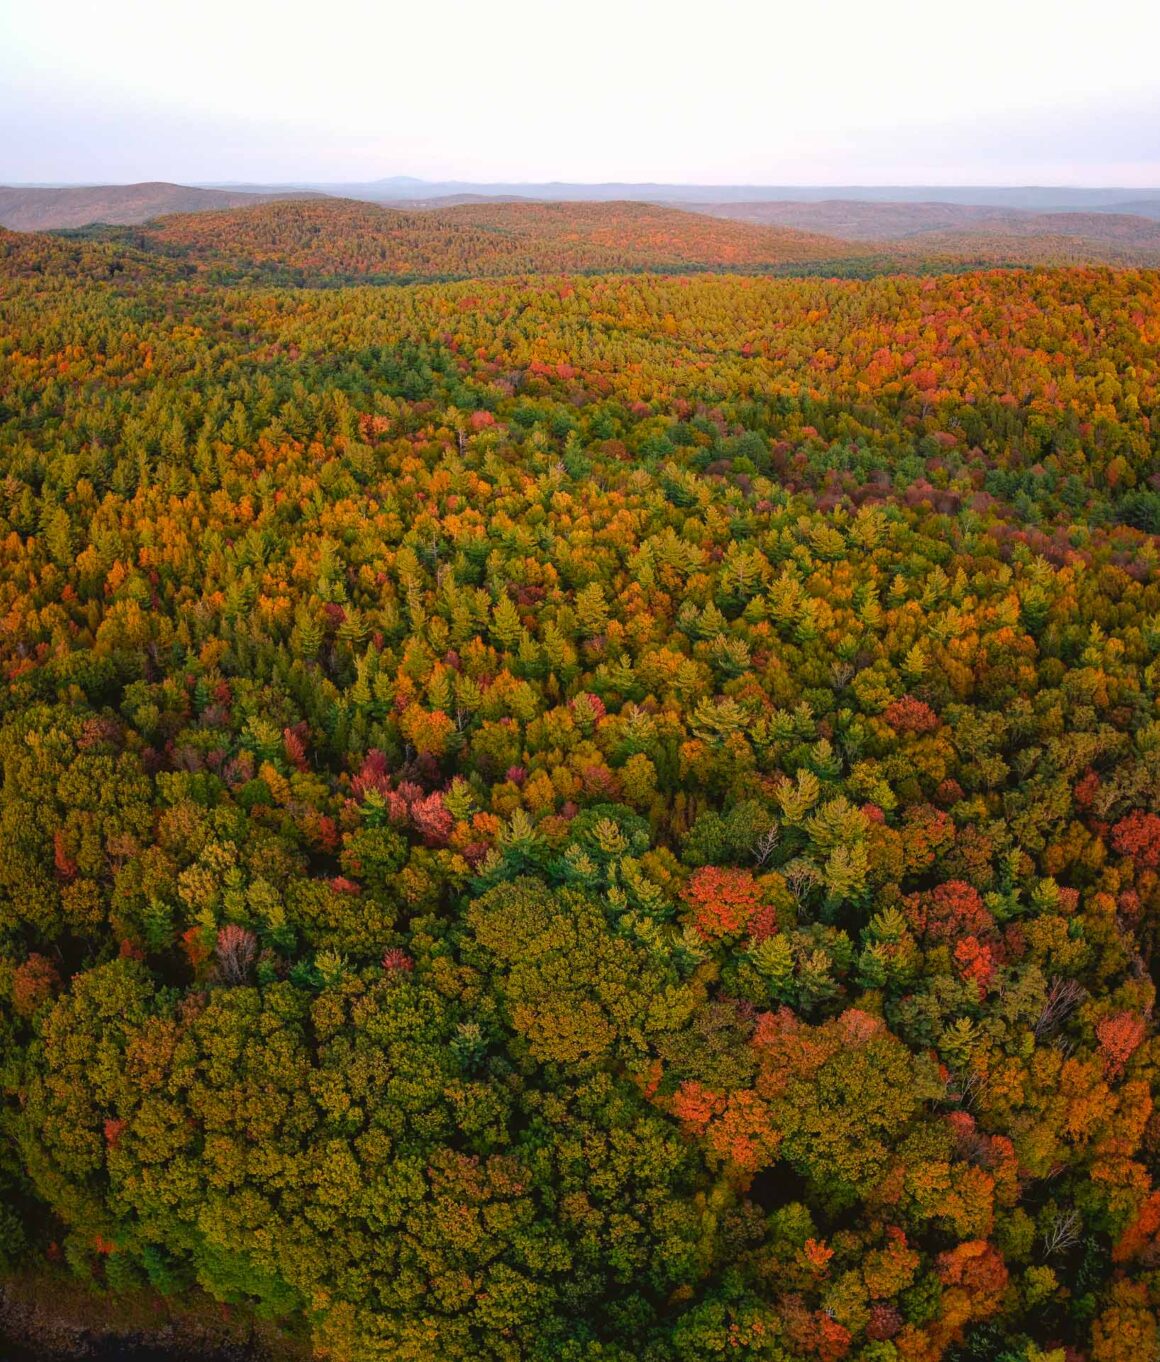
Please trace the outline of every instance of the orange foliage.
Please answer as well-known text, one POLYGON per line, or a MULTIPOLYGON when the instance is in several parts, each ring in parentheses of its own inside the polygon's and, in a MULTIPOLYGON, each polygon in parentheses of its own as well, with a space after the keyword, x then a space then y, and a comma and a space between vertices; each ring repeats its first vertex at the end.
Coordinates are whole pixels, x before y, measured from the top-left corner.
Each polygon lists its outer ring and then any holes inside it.
POLYGON ((1160 868, 1160 815, 1135 810, 1113 826, 1112 833, 1113 846, 1123 855, 1131 856, 1143 866, 1152 869, 1160 868))
POLYGON ((1145 1020, 1137 1014, 1125 1012, 1104 1019, 1097 1024, 1096 1032, 1108 1076, 1113 1079, 1122 1072, 1127 1062, 1143 1040, 1146 1033, 1145 1020))
POLYGON ((738 934, 745 930, 759 910, 760 891, 750 871, 706 865, 695 871, 684 891, 683 897, 694 912, 694 925, 705 939, 714 940, 738 934))

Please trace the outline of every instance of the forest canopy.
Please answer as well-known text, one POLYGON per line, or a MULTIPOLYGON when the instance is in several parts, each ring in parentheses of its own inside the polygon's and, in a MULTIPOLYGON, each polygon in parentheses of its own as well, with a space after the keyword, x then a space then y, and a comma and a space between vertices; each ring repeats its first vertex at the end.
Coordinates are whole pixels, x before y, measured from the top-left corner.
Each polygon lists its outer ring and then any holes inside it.
MULTIPOLYGON (((1160 279, 1149 271, 1088 268, 817 278, 646 275, 619 247, 586 274, 566 233, 530 231, 549 264, 476 213, 462 260, 491 232, 508 278, 381 287, 290 288, 189 264, 220 251, 261 261, 265 225, 318 212, 308 203, 249 208, 249 235, 214 244, 224 213, 172 220, 155 234, 0 237, 0 1266, 121 1296, 205 1297, 273 1323, 339 1362, 416 1359, 690 1362, 729 1356, 779 1362, 1141 1362, 1160 1349, 1160 1045, 1153 1026, 1160 890, 1160 279)), ((304 235, 278 269, 375 275, 377 259, 304 235)))
POLYGON ((564 273, 721 272, 863 278, 885 273, 936 273, 992 267, 1108 264, 1152 268, 1160 266, 1160 227, 1144 217, 1051 213, 1013 224, 985 219, 957 224, 957 230, 905 231, 895 222, 892 235, 853 240, 807 227, 721 217, 714 206, 701 210, 640 202, 550 202, 489 200, 399 208, 351 199, 316 197, 263 203, 228 210, 179 212, 135 226, 91 225, 70 231, 22 235, 0 231, 0 261, 9 256, 8 269, 71 269, 141 278, 208 279, 215 283, 318 288, 361 283, 401 283, 564 273))

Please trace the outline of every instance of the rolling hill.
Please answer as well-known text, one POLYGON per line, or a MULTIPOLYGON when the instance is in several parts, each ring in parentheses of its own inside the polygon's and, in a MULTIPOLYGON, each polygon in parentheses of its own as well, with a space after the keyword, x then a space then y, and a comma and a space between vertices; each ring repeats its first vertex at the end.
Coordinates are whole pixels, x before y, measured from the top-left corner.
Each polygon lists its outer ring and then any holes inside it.
POLYGON ((693 211, 733 221, 829 234, 854 242, 873 242, 904 255, 960 257, 1007 264, 1092 263, 1153 265, 1160 262, 1160 222, 1142 215, 1096 211, 1042 213, 1010 208, 947 202, 877 202, 843 199, 818 202, 764 202, 685 205, 693 211))
POLYGON ((490 200, 402 209, 355 199, 321 198, 277 200, 160 217, 141 224, 99 224, 53 234, 14 234, 2 244, 9 271, 153 276, 206 275, 220 282, 308 286, 540 274, 735 271, 869 276, 877 273, 1088 264, 1151 267, 1160 266, 1160 224, 1140 216, 1092 213, 1035 214, 948 204, 834 203, 744 206, 748 218, 785 214, 791 223, 746 220, 734 205, 683 208, 634 202, 490 200), (811 221, 832 231, 807 230, 811 221))
POLYGON ((255 192, 198 188, 165 182, 147 182, 127 185, 56 188, 0 186, 0 226, 19 231, 43 231, 82 227, 93 223, 138 224, 163 215, 227 209, 288 198, 313 199, 324 197, 316 192, 295 190, 255 192))
POLYGON ((283 201, 221 212, 170 216, 121 237, 145 249, 182 254, 202 267, 295 278, 454 277, 510 275, 533 272, 608 272, 650 270, 742 269, 821 261, 850 254, 850 244, 814 233, 728 222, 661 206, 637 203, 474 203, 433 211, 405 212, 354 200, 283 201))
POLYGON ((1146 244, 1093 234, 1085 235, 1056 230, 1017 232, 975 230, 924 232, 885 244, 888 249, 901 257, 907 255, 926 261, 938 259, 984 265, 999 264, 1006 266, 1048 266, 1101 264, 1121 267, 1160 268, 1160 232, 1154 243, 1146 244))
POLYGON ((915 203, 900 201, 876 202, 853 199, 834 199, 825 201, 765 202, 704 204, 690 201, 683 206, 691 211, 737 221, 826 233, 852 240, 885 241, 932 231, 970 231, 1027 236, 1043 232, 1073 235, 1103 235, 1152 244, 1160 235, 1155 222, 1143 214, 1103 212, 1035 212, 1019 209, 941 201, 915 203))
POLYGON ((507 182, 429 181, 403 175, 359 183, 302 182, 300 187, 320 190, 328 194, 378 202, 433 201, 453 196, 559 201, 638 201, 679 205, 683 203, 743 205, 758 202, 821 202, 837 199, 884 203, 923 203, 934 202, 1028 210, 1038 212, 1079 211, 1146 212, 1139 204, 1150 205, 1152 217, 1160 211, 1160 188, 1051 186, 941 185, 716 185, 645 182, 507 182))

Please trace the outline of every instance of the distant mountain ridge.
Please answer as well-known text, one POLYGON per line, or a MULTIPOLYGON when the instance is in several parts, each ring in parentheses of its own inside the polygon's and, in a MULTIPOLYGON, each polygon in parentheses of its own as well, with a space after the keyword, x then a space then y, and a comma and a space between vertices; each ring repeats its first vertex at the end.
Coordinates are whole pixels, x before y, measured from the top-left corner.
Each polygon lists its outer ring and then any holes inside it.
POLYGON ((0 274, 58 273, 157 278, 201 272, 221 282, 299 287, 575 273, 790 273, 846 277, 983 268, 1087 265, 1160 269, 1160 223, 1148 218, 1090 212, 1047 215, 935 205, 876 204, 718 205, 466 199, 379 202, 318 196, 302 200, 246 201, 243 207, 165 215, 141 224, 96 224, 63 232, 19 233, 0 228, 0 274), (821 221, 854 229, 843 236, 768 219, 780 213, 798 222, 821 221))
POLYGON ((300 189, 246 191, 204 188, 165 182, 143 182, 129 185, 53 187, 0 187, 0 226, 19 231, 42 231, 82 227, 99 222, 115 225, 135 225, 163 215, 231 208, 279 200, 323 197, 315 191, 300 189))
MULTIPOLYGON (((19 231, 56 230, 106 223, 113 225, 137 225, 161 216, 231 208, 287 199, 339 197, 411 209, 470 203, 535 201, 588 202, 632 201, 708 211, 716 215, 866 240, 911 235, 919 231, 980 230, 980 224, 962 219, 993 214, 1108 214, 1160 220, 1160 189, 978 186, 795 186, 687 185, 656 183, 480 183, 465 181, 428 181, 412 176, 398 175, 357 183, 304 182, 262 185, 249 183, 184 185, 166 182, 97 186, 0 186, 0 226, 19 231), (852 227, 835 210, 837 204, 862 205, 862 217, 846 215, 852 227), (875 206, 896 220, 879 228, 871 213, 875 206)), ((1054 221, 1039 230, 1075 235, 1074 230, 1054 221)))
MULTIPOLYGON (((165 242, 205 266, 252 273, 266 280, 477 277, 505 273, 617 270, 758 269, 831 262, 843 269, 915 269, 915 263, 1018 266, 1084 264, 1160 268, 1160 194, 1131 201, 1150 212, 1117 213, 1107 204, 1042 209, 926 199, 839 198, 720 200, 594 197, 601 186, 583 186, 593 197, 569 199, 566 186, 543 186, 557 197, 463 192, 432 196, 432 184, 397 176, 343 197, 299 186, 185 186, 161 181, 119 186, 0 188, 0 227, 22 231, 77 231, 109 241, 108 232, 147 254, 165 242)), ((1107 198, 1121 191, 1068 191, 1107 198)))
POLYGON ((938 202, 880 202, 849 200, 831 200, 816 202, 686 203, 689 210, 730 220, 766 226, 777 226, 841 237, 852 241, 913 243, 933 235, 962 234, 973 238, 1059 236, 1090 242, 1160 252, 1160 222, 1154 217, 1101 210, 1041 212, 1019 209, 938 202))
POLYGON ((405 177, 395 177, 361 183, 303 182, 301 187, 349 197, 386 201, 396 198, 417 199, 469 195, 487 198, 519 198, 592 201, 621 200, 673 203, 816 202, 839 199, 869 202, 923 203, 935 202, 1044 212, 1061 211, 1144 211, 1140 205, 1150 205, 1149 215, 1160 214, 1160 189, 1029 186, 801 186, 689 185, 643 182, 639 183, 513 182, 427 181, 405 177))

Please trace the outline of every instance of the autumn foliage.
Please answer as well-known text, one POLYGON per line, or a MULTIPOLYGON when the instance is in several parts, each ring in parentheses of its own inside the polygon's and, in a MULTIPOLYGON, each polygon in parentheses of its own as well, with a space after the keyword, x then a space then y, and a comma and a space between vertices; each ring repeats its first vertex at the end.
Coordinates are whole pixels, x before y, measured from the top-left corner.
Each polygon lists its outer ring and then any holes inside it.
POLYGON ((54 1287, 66 1274, 114 1302, 212 1302, 337 1362, 694 1362, 731 1355, 769 1362, 1134 1362, 1156 1354, 1160 1243, 1155 992, 1160 904, 1160 283, 1142 270, 933 271, 822 278, 823 244, 642 206, 480 205, 415 214, 304 201, 71 236, 0 241, 0 1272, 54 1287), (820 276, 769 277, 803 249, 820 276))
POLYGON ((710 940, 737 935, 749 929, 760 911, 760 892, 750 872, 732 867, 704 866, 693 872, 684 891, 684 898, 692 912, 695 927, 702 936, 710 940))

